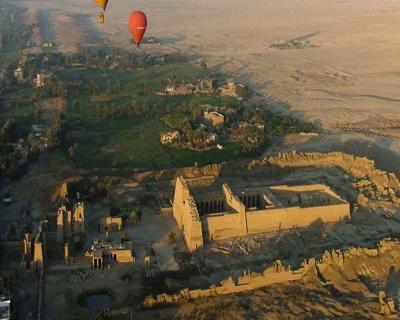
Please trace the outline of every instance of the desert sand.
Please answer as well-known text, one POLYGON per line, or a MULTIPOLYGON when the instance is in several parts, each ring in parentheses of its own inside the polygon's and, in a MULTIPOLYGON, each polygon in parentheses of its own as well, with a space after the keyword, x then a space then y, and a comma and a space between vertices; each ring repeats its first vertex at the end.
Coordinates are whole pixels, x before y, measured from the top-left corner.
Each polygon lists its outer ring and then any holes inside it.
MULTIPOLYGON (((222 71, 252 86, 268 100, 296 112, 301 116, 321 123, 323 127, 335 132, 346 125, 362 122, 367 129, 377 116, 384 119, 400 119, 400 38, 398 31, 400 24, 400 3, 392 0, 352 0, 344 1, 328 0, 324 1, 312 0, 297 1, 293 0, 248 0, 244 1, 232 0, 182 0, 168 1, 162 0, 110 1, 106 14, 106 25, 97 24, 98 8, 89 0, 36 0, 17 2, 31 9, 30 13, 36 15, 38 20, 42 38, 48 41, 56 41, 59 51, 74 51, 84 44, 104 44, 135 49, 131 44, 127 23, 130 12, 137 9, 145 11, 149 21, 147 34, 162 38, 162 46, 142 46, 143 51, 179 51, 200 59, 204 58, 213 70, 222 71), (300 38, 307 38, 313 46, 307 48, 282 50, 270 46, 275 43, 300 38)), ((400 136, 398 127, 384 130, 385 147, 400 152, 400 136)), ((373 140, 380 142, 382 138, 374 136, 373 140)))

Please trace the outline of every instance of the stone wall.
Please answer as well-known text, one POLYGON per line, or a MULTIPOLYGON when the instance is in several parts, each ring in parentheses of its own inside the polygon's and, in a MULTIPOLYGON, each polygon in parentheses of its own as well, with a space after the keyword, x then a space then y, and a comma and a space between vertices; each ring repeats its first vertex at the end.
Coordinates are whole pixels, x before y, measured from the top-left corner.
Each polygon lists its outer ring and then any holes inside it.
POLYGON ((326 251, 321 259, 312 258, 307 261, 305 260, 300 268, 296 270, 291 270, 290 266, 286 267, 278 260, 272 265, 266 268, 263 273, 256 273, 245 271, 236 281, 231 277, 223 281, 217 286, 213 286, 208 289, 202 290, 199 289, 195 290, 184 289, 175 294, 160 294, 156 296, 147 296, 144 302, 144 306, 148 308, 159 305, 180 304, 199 298, 237 293, 254 290, 274 284, 305 280, 312 278, 329 283, 335 283, 339 275, 343 276, 344 271, 347 277, 351 277, 349 270, 354 273, 355 277, 368 274, 368 270, 374 270, 374 264, 383 269, 382 274, 386 274, 395 264, 398 270, 400 263, 400 244, 399 240, 383 239, 376 248, 358 248, 354 247, 344 251, 338 250, 326 251))
POLYGON ((270 232, 283 229, 289 229, 298 227, 301 228, 306 228, 313 224, 314 222, 321 221, 325 223, 336 222, 345 219, 350 218, 350 208, 348 203, 339 204, 326 206, 318 206, 305 208, 295 207, 261 210, 246 213, 248 229, 248 234, 252 234, 266 232, 270 232))
POLYGON ((134 258, 133 258, 131 249, 126 249, 128 250, 115 250, 111 251, 111 254, 115 254, 116 256, 116 261, 122 263, 130 263, 134 261, 134 258))
POLYGON ((246 208, 242 201, 236 196, 234 194, 228 185, 225 183, 223 186, 223 191, 225 195, 228 206, 229 206, 235 210, 239 215, 239 226, 238 224, 239 234, 236 235, 244 235, 248 234, 247 222, 246 215, 246 208))
POLYGON ((189 250, 191 251, 195 250, 203 245, 202 228, 200 218, 195 202, 193 198, 190 194, 189 189, 185 180, 183 177, 178 177, 176 181, 173 209, 173 214, 176 222, 178 226, 182 232, 184 236, 189 250))
POLYGON ((204 233, 207 238, 205 240, 213 241, 216 240, 221 240, 241 235, 240 218, 239 213, 223 213, 221 214, 207 215, 201 217, 202 227, 204 233))

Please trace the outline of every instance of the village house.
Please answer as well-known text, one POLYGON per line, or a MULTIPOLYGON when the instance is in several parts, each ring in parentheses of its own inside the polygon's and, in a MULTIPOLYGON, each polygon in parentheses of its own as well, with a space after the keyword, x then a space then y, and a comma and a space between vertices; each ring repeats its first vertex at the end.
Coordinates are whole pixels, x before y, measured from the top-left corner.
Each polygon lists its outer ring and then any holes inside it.
POLYGON ((33 124, 31 127, 31 133, 36 137, 41 137, 43 132, 43 125, 33 124))
POLYGON ((218 128, 223 126, 225 117, 222 114, 215 111, 204 111, 203 116, 206 122, 207 122, 213 126, 218 128))
POLYGON ((47 81, 53 76, 49 73, 39 73, 36 76, 35 80, 34 78, 34 84, 36 88, 40 88, 45 86, 46 82, 47 81))
POLYGON ((14 70, 14 77, 18 80, 16 81, 21 82, 25 81, 24 74, 24 70, 22 66, 23 65, 19 65, 17 69, 14 70))
POLYGON ((54 43, 52 42, 44 42, 43 44, 43 48, 52 48, 54 45, 54 43))
POLYGON ((199 79, 196 88, 196 93, 200 94, 209 95, 213 94, 216 88, 216 82, 214 79, 210 78, 206 77, 208 78, 199 79))
POLYGON ((166 88, 164 94, 168 96, 180 96, 193 95, 195 92, 196 87, 191 83, 177 83, 176 79, 168 79, 166 88))
POLYGON ((216 133, 210 132, 205 134, 205 140, 206 144, 211 145, 211 144, 215 144, 218 140, 218 135, 216 133))
POLYGON ((159 93, 163 95, 178 96, 183 96, 196 94, 203 95, 211 95, 215 92, 216 88, 216 80, 209 78, 199 79, 195 85, 191 83, 187 83, 182 81, 180 81, 174 78, 167 79, 167 85, 164 91, 159 93))
POLYGON ((223 96, 229 97, 233 97, 239 100, 242 100, 247 90, 245 85, 239 84, 232 80, 229 80, 226 85, 220 88, 220 95, 223 96))
POLYGON ((160 141, 163 145, 176 143, 180 142, 181 138, 181 136, 179 132, 177 131, 173 131, 171 132, 165 132, 160 135, 160 141))

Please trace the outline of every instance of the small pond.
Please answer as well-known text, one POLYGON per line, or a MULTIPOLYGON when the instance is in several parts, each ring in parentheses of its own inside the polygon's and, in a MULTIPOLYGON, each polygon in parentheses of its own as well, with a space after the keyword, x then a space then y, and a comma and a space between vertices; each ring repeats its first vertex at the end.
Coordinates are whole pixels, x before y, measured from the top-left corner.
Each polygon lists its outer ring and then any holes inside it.
POLYGON ((109 294, 99 293, 100 294, 95 294, 87 295, 86 300, 86 304, 88 308, 89 309, 94 311, 103 309, 107 308, 111 308, 112 304, 113 303, 112 298, 109 294))

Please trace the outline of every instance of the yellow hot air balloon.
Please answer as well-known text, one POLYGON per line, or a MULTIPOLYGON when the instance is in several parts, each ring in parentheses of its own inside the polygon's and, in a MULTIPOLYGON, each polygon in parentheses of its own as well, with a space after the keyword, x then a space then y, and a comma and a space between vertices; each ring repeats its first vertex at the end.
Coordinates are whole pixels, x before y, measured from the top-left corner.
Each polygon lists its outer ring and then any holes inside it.
POLYGON ((95 0, 93 1, 97 4, 96 5, 100 7, 103 11, 106 10, 107 4, 108 4, 108 0, 95 0))
POLYGON ((95 4, 100 7, 103 11, 101 12, 100 11, 99 17, 99 21, 100 23, 104 23, 104 12, 102 12, 105 11, 109 0, 94 0, 95 4))

